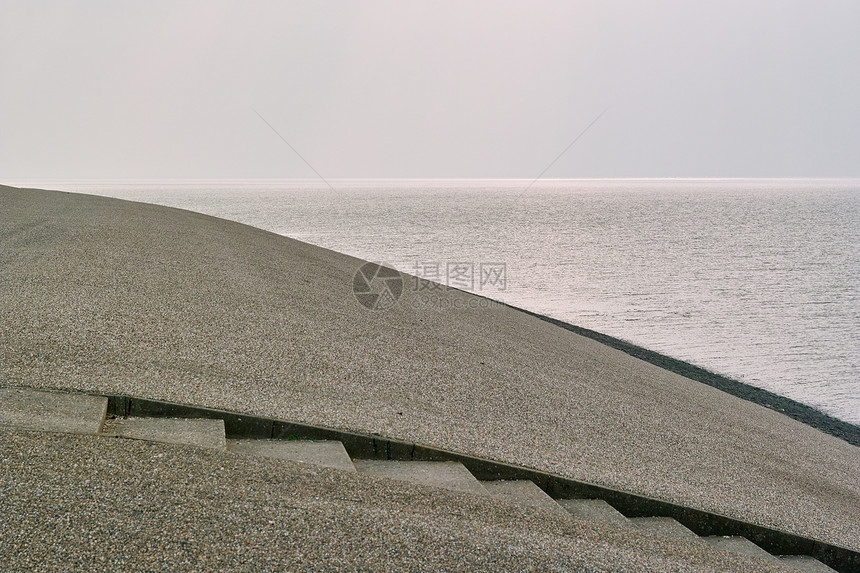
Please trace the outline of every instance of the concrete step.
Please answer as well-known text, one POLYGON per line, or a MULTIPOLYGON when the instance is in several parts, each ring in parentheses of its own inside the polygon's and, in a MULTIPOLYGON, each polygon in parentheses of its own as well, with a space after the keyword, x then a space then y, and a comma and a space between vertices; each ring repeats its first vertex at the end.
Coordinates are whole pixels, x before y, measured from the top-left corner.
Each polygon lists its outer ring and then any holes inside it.
POLYGON ((636 518, 629 518, 630 524, 637 528, 650 532, 656 535, 681 539, 698 539, 699 537, 692 531, 673 518, 665 517, 640 517, 636 518))
POLYGON ((397 480, 438 487, 450 490, 482 495, 489 495, 479 481, 459 462, 394 461, 378 460, 353 460, 354 466, 359 473, 363 473, 386 477, 397 480))
POLYGON ((608 522, 618 526, 626 527, 630 527, 630 522, 626 517, 605 501, 600 499, 565 499, 556 501, 560 506, 568 512, 576 517, 591 520, 598 520, 608 522))
POLYGON ((554 511, 562 510, 558 503, 533 482, 529 480, 498 480, 494 481, 481 481, 480 483, 489 494, 495 498, 519 505, 542 508, 554 511))
POLYGON ((701 539, 717 548, 735 553, 768 560, 776 562, 777 558, 746 538, 739 536, 708 536, 701 539))
POLYGON ((354 464, 340 441, 281 440, 227 440, 228 451, 255 456, 290 460, 354 472, 356 471, 354 464))
POLYGON ((174 444, 181 444, 222 450, 226 450, 226 439, 223 420, 209 419, 159 418, 128 418, 115 420, 114 429, 117 435, 128 438, 139 439, 174 444))
POLYGON ((784 564, 800 571, 805 571, 815 573, 836 573, 836 571, 813 557, 801 555, 785 555, 778 558, 784 564))
POLYGON ((0 424, 31 430, 83 434, 96 434, 100 432, 105 419, 108 402, 107 398, 79 394, 57 393, 24 389, 0 388, 0 424))

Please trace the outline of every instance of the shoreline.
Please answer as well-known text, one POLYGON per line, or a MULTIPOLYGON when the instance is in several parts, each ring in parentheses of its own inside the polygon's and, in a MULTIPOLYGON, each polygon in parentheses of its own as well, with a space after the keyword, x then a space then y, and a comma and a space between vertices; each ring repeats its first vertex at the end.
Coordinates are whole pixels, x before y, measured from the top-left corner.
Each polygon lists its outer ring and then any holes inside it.
POLYGON ((754 386, 711 371, 686 361, 668 356, 613 336, 565 322, 561 320, 498 301, 495 302, 527 314, 603 344, 666 370, 717 389, 731 395, 775 411, 830 435, 841 439, 860 448, 860 426, 834 417, 814 407, 759 387, 754 386))
MULTIPOLYGON (((724 392, 730 395, 769 409, 844 441, 854 446, 860 447, 860 426, 835 417, 812 406, 762 388, 723 375, 686 361, 669 356, 614 336, 580 326, 473 292, 451 287, 447 288, 489 301, 493 304, 526 314, 602 344, 665 370, 724 392)), ((406 272, 393 269, 392 270, 411 279, 418 278, 406 272)))

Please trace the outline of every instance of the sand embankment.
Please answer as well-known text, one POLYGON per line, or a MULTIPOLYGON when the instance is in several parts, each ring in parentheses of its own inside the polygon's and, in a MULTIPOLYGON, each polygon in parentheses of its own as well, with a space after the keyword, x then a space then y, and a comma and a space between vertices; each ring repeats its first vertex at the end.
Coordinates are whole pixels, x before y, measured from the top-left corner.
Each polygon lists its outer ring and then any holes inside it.
POLYGON ((462 292, 442 292, 450 308, 440 311, 413 306, 417 294, 408 287, 395 309, 374 313, 357 304, 352 292, 353 276, 362 261, 246 226, 180 210, 81 195, 0 187, 0 385, 57 388, 123 393, 371 432, 501 460, 693 506, 860 550, 860 449, 777 413, 651 365, 602 344, 510 308, 480 308, 476 298, 462 292))

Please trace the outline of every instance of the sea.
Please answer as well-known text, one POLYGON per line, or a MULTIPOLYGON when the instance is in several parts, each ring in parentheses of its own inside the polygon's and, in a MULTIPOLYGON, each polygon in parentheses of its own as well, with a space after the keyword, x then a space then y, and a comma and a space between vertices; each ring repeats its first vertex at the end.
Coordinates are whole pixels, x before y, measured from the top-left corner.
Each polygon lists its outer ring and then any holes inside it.
POLYGON ((27 185, 108 196, 182 208, 237 221, 454 286, 621 339, 802 402, 845 421, 860 425, 860 180, 764 179, 606 179, 594 180, 310 180, 28 181, 27 185))

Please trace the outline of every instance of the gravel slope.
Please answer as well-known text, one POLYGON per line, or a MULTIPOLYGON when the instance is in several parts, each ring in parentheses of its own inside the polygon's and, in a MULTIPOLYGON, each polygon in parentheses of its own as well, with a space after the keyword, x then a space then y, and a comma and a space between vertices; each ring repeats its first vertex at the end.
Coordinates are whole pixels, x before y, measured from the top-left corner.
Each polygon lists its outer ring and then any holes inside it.
POLYGON ((520 509, 485 498, 280 460, 259 459, 202 449, 117 439, 18 432, 0 429, 0 552, 3 571, 371 571, 505 571, 730 572, 747 573, 783 571, 779 566, 675 540, 663 539, 598 523, 563 518, 544 511, 520 509))
POLYGON ((82 195, 0 187, 0 385, 125 393, 381 434, 528 466, 726 514, 860 550, 860 449, 774 412, 707 387, 510 308, 476 308, 478 299, 461 292, 441 292, 448 310, 416 308, 417 295, 408 288, 394 310, 373 313, 355 302, 351 281, 362 261, 245 226, 179 210, 82 195))

